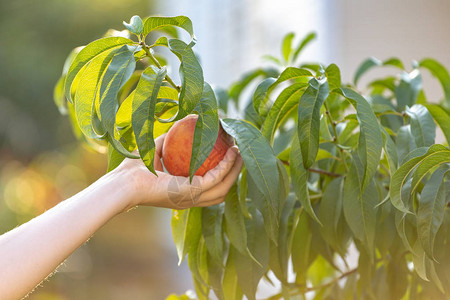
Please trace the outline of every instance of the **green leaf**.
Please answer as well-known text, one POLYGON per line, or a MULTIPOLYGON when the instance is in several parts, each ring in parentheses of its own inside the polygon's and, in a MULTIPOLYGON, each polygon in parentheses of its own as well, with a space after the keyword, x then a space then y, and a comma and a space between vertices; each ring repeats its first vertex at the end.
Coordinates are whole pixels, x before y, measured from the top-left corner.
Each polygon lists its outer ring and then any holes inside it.
POLYGON ((54 101, 59 110, 60 113, 64 115, 68 113, 67 109, 67 105, 66 103, 67 99, 65 97, 64 90, 64 86, 66 79, 67 73, 69 69, 70 66, 77 55, 81 50, 84 47, 77 47, 70 52, 66 59, 64 63, 63 70, 62 74, 54 88, 54 101))
POLYGON ((171 51, 178 56, 181 62, 180 67, 181 89, 179 97, 179 111, 175 118, 169 121, 175 121, 183 118, 194 110, 198 104, 203 94, 204 82, 202 69, 198 60, 191 47, 182 41, 175 39, 171 39, 168 44, 171 51))
POLYGON ((260 109, 261 105, 265 105, 269 97, 268 92, 269 87, 276 81, 275 79, 270 77, 263 80, 257 87, 253 95, 253 105, 256 112, 256 113, 260 114, 260 109))
POLYGON ((198 118, 195 127, 189 172, 190 180, 191 180, 198 169, 208 157, 212 150, 218 138, 219 128, 219 119, 217 111, 217 103, 214 92, 208 83, 204 82, 203 94, 201 99, 195 110, 198 112, 198 118))
POLYGON ((307 85, 306 83, 295 83, 283 90, 279 95, 272 106, 267 116, 264 120, 261 131, 264 137, 272 144, 276 131, 285 118, 290 114, 297 105, 304 90, 307 85))
POLYGON ((378 66, 382 65, 382 62, 379 60, 373 57, 370 57, 361 63, 356 72, 353 81, 355 85, 356 86, 358 82, 362 75, 366 73, 369 70, 376 66, 378 66))
POLYGON ((380 130, 378 121, 368 102, 360 95, 352 89, 344 88, 337 92, 349 100, 355 108, 357 112, 357 118, 360 125, 360 130, 358 150, 358 154, 361 160, 364 172, 361 189, 360 191, 363 192, 365 188, 369 183, 376 172, 381 155, 383 143, 382 135, 380 130))
POLYGON ((132 102, 132 126, 140 156, 149 170, 156 175, 154 168, 155 143, 153 138, 154 118, 156 103, 159 90, 167 73, 166 68, 158 69, 154 66, 150 66, 144 70, 136 88, 132 102))
POLYGON ((320 205, 318 216, 323 226, 320 229, 323 239, 327 242, 334 248, 342 254, 346 249, 340 249, 340 241, 338 241, 338 225, 342 212, 342 202, 343 184, 344 182, 343 177, 339 177, 332 180, 326 187, 323 193, 322 199, 320 205))
POLYGON ((235 253, 234 255, 235 250, 232 246, 230 248, 224 274, 223 285, 224 296, 226 300, 242 300, 243 293, 238 283, 238 279, 235 264, 235 253))
POLYGON ((282 50, 281 52, 285 62, 287 63, 291 54, 292 50, 292 41, 295 36, 296 35, 292 32, 287 34, 286 34, 283 40, 282 45, 282 50))
POLYGON ((420 164, 428 157, 437 153, 443 154, 447 153, 450 158, 450 150, 441 145, 437 144, 430 147, 427 152, 423 155, 419 155, 415 157, 408 157, 407 161, 401 165, 393 175, 390 182, 390 189, 389 187, 390 198, 392 205, 404 213, 409 213, 408 209, 403 200, 401 191, 406 182, 408 177, 416 168, 420 164))
POLYGON ((129 23, 127 23, 124 21, 123 20, 123 25, 132 33, 138 36, 143 32, 144 25, 142 19, 138 16, 136 15, 132 17, 131 18, 129 23))
POLYGON ((108 163, 107 172, 109 172, 111 171, 120 165, 120 163, 126 158, 118 152, 109 144, 108 145, 108 163))
POLYGON ((433 252, 435 238, 437 233, 443 222, 446 204, 446 194, 449 192, 445 190, 444 176, 449 170, 448 166, 443 166, 436 170, 432 175, 423 188, 419 202, 417 217, 418 236, 424 250, 430 259, 434 259, 434 250, 433 252))
POLYGON ((241 177, 239 181, 238 189, 239 193, 239 203, 242 214, 247 218, 251 219, 251 217, 248 210, 246 198, 248 190, 247 177, 247 171, 245 167, 246 166, 244 166, 241 173, 241 177))
POLYGON ((314 78, 309 81, 309 85, 302 95, 300 99, 298 110, 298 136, 302 155, 304 169, 310 168, 315 161, 319 147, 320 117, 320 110, 329 93, 329 87, 327 81, 319 81, 314 78))
POLYGON ((225 200, 225 230, 227 235, 230 242, 237 250, 243 254, 245 254, 248 252, 247 247, 247 233, 245 230, 244 216, 242 214, 237 192, 237 187, 235 183, 232 187, 228 193, 225 200))
POLYGON ((312 232, 311 232, 307 214, 301 212, 299 216, 298 222, 295 228, 292 246, 292 259, 293 269, 297 276, 296 282, 306 281, 306 277, 307 271, 312 261, 311 245, 312 239, 312 232))
POLYGON ((294 81, 299 80, 302 82, 306 82, 311 77, 313 77, 313 75, 309 70, 302 68, 288 67, 281 73, 277 79, 269 88, 267 92, 268 95, 280 84, 284 82, 289 80, 293 80, 294 81))
POLYGON ((400 110, 404 110, 406 106, 410 107, 414 105, 418 98, 419 94, 422 89, 422 80, 420 72, 416 69, 410 73, 402 72, 399 84, 395 87, 395 96, 397 101, 397 105, 400 110))
POLYGON ((267 197, 261 192, 250 174, 247 178, 248 188, 248 195, 254 207, 256 207, 263 217, 265 230, 272 242, 278 245, 278 235, 279 229, 278 210, 281 205, 281 198, 276 204, 276 210, 272 208, 271 203, 267 197))
POLYGON ((431 146, 434 142, 436 134, 436 127, 433 119, 431 115, 425 106, 418 104, 406 109, 406 113, 410 118, 411 132, 415 139, 416 147, 426 147, 431 146))
POLYGON ((223 267, 223 256, 224 248, 222 228, 223 215, 224 207, 221 205, 214 205, 209 207, 204 207, 202 210, 202 219, 201 223, 202 229, 202 234, 204 238, 206 247, 212 260, 214 260, 214 263, 219 265, 219 266, 223 267))
POLYGON ((282 210, 280 217, 280 222, 278 238, 278 246, 271 242, 270 245, 270 255, 269 266, 279 280, 284 283, 287 283, 288 275, 288 262, 290 250, 290 246, 289 241, 290 233, 289 222, 291 218, 294 205, 297 199, 292 195, 287 198, 282 210))
POLYGON ((304 38, 296 48, 293 54, 293 61, 295 61, 304 48, 313 40, 316 38, 316 33, 312 32, 311 32, 304 38))
POLYGON ((341 86, 341 76, 340 71, 337 65, 335 64, 331 64, 326 68, 325 73, 329 86, 330 91, 334 90, 334 89, 342 87, 341 86))
POLYGON ((396 142, 398 157, 400 162, 402 162, 407 154, 417 148, 416 144, 415 143, 415 139, 411 132, 411 126, 409 125, 405 125, 400 127, 397 133, 396 142))
POLYGON ((305 211, 317 222, 321 224, 312 207, 307 185, 308 181, 308 171, 304 168, 303 164, 302 153, 300 149, 299 141, 297 135, 294 135, 291 148, 290 155, 290 169, 291 177, 293 188, 305 211))
POLYGON ((229 94, 232 99, 237 103, 238 100, 241 94, 246 87, 257 78, 262 76, 266 78, 271 77, 277 77, 279 74, 277 70, 276 69, 268 68, 262 69, 264 68, 260 68, 248 72, 242 75, 242 77, 236 82, 232 84, 229 90, 229 94))
POLYGON ((391 66, 396 67, 400 69, 405 69, 403 64, 401 60, 397 58, 393 57, 388 59, 383 62, 383 66, 391 66))
POLYGON ((195 39, 194 35, 192 23, 189 18, 185 16, 167 17, 152 16, 144 19, 143 29, 142 33, 144 37, 148 35, 151 31, 155 30, 159 30, 165 27, 170 26, 175 26, 183 29, 189 33, 192 39, 195 39))
POLYGON ((255 300, 255 296, 258 284, 260 280, 265 273, 267 269, 269 258, 269 240, 264 231, 264 226, 262 216, 256 209, 251 212, 253 218, 252 220, 246 219, 246 229, 248 236, 248 247, 251 253, 253 253, 259 264, 246 255, 244 255, 237 251, 234 252, 235 256, 235 266, 239 284, 243 292, 249 300, 255 300))
POLYGON ((201 208, 197 207, 184 210, 173 210, 171 223, 173 239, 176 247, 179 259, 179 265, 183 261, 186 255, 193 247, 197 247, 198 241, 202 231, 201 218, 202 213, 201 208))
POLYGON ((135 69, 134 52, 139 48, 136 46, 125 45, 114 51, 113 57, 109 65, 106 70, 101 82, 100 90, 99 111, 99 115, 101 123, 108 133, 108 140, 116 150, 126 157, 135 158, 137 157, 128 152, 123 146, 123 145, 114 138, 116 130, 115 125, 116 114, 119 106, 117 99, 117 94, 120 89, 131 76, 135 69))
POLYGON ((108 67, 115 52, 114 49, 110 49, 103 52, 90 61, 80 74, 79 80, 74 99, 75 112, 78 125, 85 136, 89 138, 97 138, 102 137, 93 129, 93 113, 96 109, 94 105, 95 101, 99 102, 99 93, 101 82, 104 77, 106 68, 108 67))
POLYGON ((278 203, 279 175, 277 169, 276 157, 266 139, 261 135, 260 131, 250 124, 244 121, 231 119, 222 119, 222 126, 225 131, 236 139, 237 144, 249 175, 255 182, 257 187, 266 198, 270 201, 272 209, 278 214, 278 203))
POLYGON ((67 75, 64 86, 65 95, 68 101, 72 103, 71 92, 72 84, 79 71, 90 61, 98 55, 105 51, 110 49, 119 47, 125 44, 130 44, 135 43, 131 40, 126 38, 120 37, 107 37, 92 42, 82 49, 75 58, 71 64, 69 69, 67 75))
POLYGON ((428 110, 431 115, 441 129, 447 141, 447 144, 450 145, 450 116, 448 112, 447 112, 441 107, 437 105, 431 104, 426 104, 425 106, 428 110))
POLYGON ((397 169, 398 163, 398 156, 394 141, 392 139, 386 131, 381 125, 380 127, 383 138, 383 149, 388 161, 389 168, 391 177, 394 174, 397 169))
POLYGON ((449 73, 445 67, 441 64, 435 60, 431 58, 425 58, 419 62, 419 66, 428 69, 434 77, 436 77, 439 81, 440 82, 444 92, 444 95, 446 102, 445 101, 447 107, 450 107, 450 77, 449 73))
POLYGON ((343 196, 343 212, 348 225, 355 236, 365 247, 373 263, 374 256, 374 245, 377 210, 376 206, 380 200, 379 192, 372 179, 362 192, 363 176, 364 170, 362 163, 357 155, 354 155, 350 169, 344 181, 343 196))
POLYGON ((194 286, 197 294, 198 300, 209 300, 210 288, 209 277, 208 254, 204 239, 203 239, 200 233, 193 242, 188 257, 188 264, 193 276, 194 286))

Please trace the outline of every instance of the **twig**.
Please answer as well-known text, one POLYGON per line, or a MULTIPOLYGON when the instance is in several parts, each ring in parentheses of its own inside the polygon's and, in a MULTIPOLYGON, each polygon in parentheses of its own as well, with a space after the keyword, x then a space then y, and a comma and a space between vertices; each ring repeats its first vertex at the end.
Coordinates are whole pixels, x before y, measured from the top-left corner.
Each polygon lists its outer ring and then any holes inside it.
MULTIPOLYGON (((150 58, 160 70, 162 67, 157 59, 153 56, 149 50, 149 48, 142 40, 141 43, 140 43, 146 53, 146 56, 150 58)), ((175 84, 173 80, 168 76, 170 75, 166 75, 165 78, 165 80, 179 92, 180 92, 181 88, 175 84)))
MULTIPOLYGON (((358 268, 354 268, 354 269, 348 271, 344 273, 330 281, 326 283, 319 285, 307 288, 301 286, 297 286, 295 291, 290 291, 291 296, 294 296, 300 294, 306 294, 306 293, 322 289, 331 286, 342 279, 354 273, 358 270, 358 268)), ((282 293, 277 294, 265 299, 266 300, 273 300, 282 299, 283 296, 282 293)))

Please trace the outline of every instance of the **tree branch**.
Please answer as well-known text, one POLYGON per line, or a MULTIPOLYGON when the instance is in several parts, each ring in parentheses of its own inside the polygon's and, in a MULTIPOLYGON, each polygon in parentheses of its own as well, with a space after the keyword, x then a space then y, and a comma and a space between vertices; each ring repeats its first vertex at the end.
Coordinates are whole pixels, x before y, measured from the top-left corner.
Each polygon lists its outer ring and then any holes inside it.
MULTIPOLYGON (((306 293, 322 289, 331 286, 342 279, 354 273, 359 269, 355 268, 346 272, 326 283, 319 285, 311 287, 304 287, 296 285, 296 290, 290 291, 291 296, 293 296, 301 294, 306 294, 306 293)), ((265 299, 266 300, 275 300, 282 299, 283 296, 282 293, 277 294, 265 299)))

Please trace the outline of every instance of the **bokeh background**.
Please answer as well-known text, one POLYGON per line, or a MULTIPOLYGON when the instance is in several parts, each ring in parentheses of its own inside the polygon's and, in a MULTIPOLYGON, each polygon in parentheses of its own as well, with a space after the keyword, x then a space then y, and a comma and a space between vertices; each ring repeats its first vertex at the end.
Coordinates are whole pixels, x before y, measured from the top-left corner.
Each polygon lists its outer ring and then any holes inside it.
MULTIPOLYGON (((76 141, 67 118, 60 115, 53 103, 53 87, 61 73, 64 60, 71 49, 100 37, 110 28, 123 30, 122 20, 129 20, 132 15, 146 16, 151 14, 174 15, 184 14, 192 18, 198 42, 195 48, 201 59, 207 81, 216 86, 227 87, 243 73, 263 63, 263 54, 279 55, 281 38, 288 32, 295 32, 299 38, 312 31, 318 32, 318 38, 303 54, 302 61, 309 62, 337 63, 341 69, 344 81, 350 81, 359 63, 371 55, 383 60, 395 55, 407 64, 425 57, 433 57, 450 68, 449 1, 393 0, 364 1, 348 0, 136 0, 40 0, 0 0, 0 234, 14 228, 78 192, 104 174, 106 169, 106 155, 92 151, 76 141)), ((181 293, 193 287, 186 264, 178 267, 170 230, 170 211, 156 208, 140 208, 117 217, 100 230, 89 242, 74 253, 51 279, 45 282, 31 295, 30 299, 162 299, 171 293, 181 293)), ((437 82, 425 73, 424 82, 427 98, 437 100, 442 97, 442 91, 437 82)), ((378 75, 389 73, 389 69, 372 71, 360 84, 378 75)))

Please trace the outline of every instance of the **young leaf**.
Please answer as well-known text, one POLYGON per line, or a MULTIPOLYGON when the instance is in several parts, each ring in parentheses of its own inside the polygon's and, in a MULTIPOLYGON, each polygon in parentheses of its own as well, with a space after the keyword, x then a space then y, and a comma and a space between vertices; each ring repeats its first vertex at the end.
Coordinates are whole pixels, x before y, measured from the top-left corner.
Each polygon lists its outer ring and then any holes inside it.
POLYGON ((116 150, 120 152, 123 155, 132 158, 136 158, 136 156, 128 152, 123 146, 123 145, 114 138, 116 130, 115 125, 115 120, 118 107, 117 94, 120 89, 131 76, 135 69, 134 52, 139 48, 136 46, 131 46, 125 45, 120 48, 113 51, 114 55, 107 69, 106 70, 101 82, 99 96, 99 116, 102 124, 108 133, 109 138, 108 140, 116 150))
POLYGON ((291 148, 290 155, 290 168, 292 184, 296 195, 305 211, 316 221, 321 224, 320 220, 317 217, 312 207, 307 185, 308 183, 308 171, 304 168, 302 156, 302 153, 300 149, 300 144, 297 135, 294 135, 291 148))
POLYGON ((74 80, 81 68, 87 64, 91 60, 103 52, 113 48, 117 48, 125 44, 131 44, 134 42, 129 39, 121 37, 107 37, 92 42, 82 49, 75 58, 71 64, 69 69, 67 75, 64 85, 65 95, 67 100, 72 104, 71 92, 72 84, 74 80))
POLYGON ((170 50, 179 57, 181 62, 180 67, 181 89, 179 97, 179 111, 175 119, 169 121, 175 121, 183 118, 194 110, 202 97, 204 84, 202 68, 198 60, 191 47, 182 41, 181 40, 171 39, 168 43, 170 50))
POLYGON ((443 222, 445 212, 446 200, 446 194, 449 192, 445 190, 444 175, 449 171, 448 167, 443 166, 434 172, 423 188, 419 201, 419 205, 417 213, 417 222, 418 236, 425 252, 430 259, 434 259, 434 250, 433 252, 435 238, 438 230, 443 222))
POLYGON ((304 90, 307 85, 306 83, 295 83, 283 90, 279 95, 272 106, 267 116, 264 120, 261 131, 264 137, 271 143, 273 143, 273 139, 276 131, 282 122, 298 104, 301 96, 303 94, 304 90))
POLYGON ((192 39, 194 39, 194 35, 192 23, 189 18, 185 16, 167 17, 152 16, 144 19, 143 31, 142 33, 144 37, 148 35, 151 31, 160 29, 169 26, 174 26, 179 27, 187 31, 190 35, 192 39))
POLYGON ((361 76, 367 72, 367 71, 376 66, 380 66, 382 63, 381 61, 373 57, 370 57, 361 63, 356 72, 353 81, 355 85, 356 86, 361 76))
POLYGON ((336 91, 349 100, 355 108, 357 112, 357 118, 360 125, 360 130, 358 150, 358 154, 360 157, 364 171, 360 193, 363 192, 365 188, 369 183, 376 172, 379 162, 382 150, 383 141, 378 121, 368 102, 360 95, 351 89, 345 88, 336 91))
POLYGON ((239 284, 243 292, 249 300, 255 300, 256 290, 260 280, 265 273, 268 265, 269 255, 269 241, 266 234, 264 232, 264 226, 262 216, 257 210, 250 211, 254 219, 252 220, 246 219, 246 230, 248 234, 248 247, 251 253, 253 253, 259 264, 258 264, 248 256, 244 255, 237 251, 234 252, 235 256, 235 266, 239 284))
POLYGON ((403 72, 401 75, 400 83, 396 86, 395 90, 395 94, 397 105, 399 110, 404 110, 407 106, 411 107, 415 104, 418 98, 419 94, 422 89, 422 80, 420 72, 416 69, 409 73, 403 72))
POLYGON ((293 59, 291 60, 295 61, 304 48, 313 40, 316 38, 316 33, 312 32, 311 32, 302 40, 295 50, 293 54, 293 59))
POLYGON ((450 76, 446 68, 441 64, 435 60, 431 58, 426 58, 419 62, 419 66, 425 68, 429 70, 433 76, 437 78, 441 84, 444 91, 444 94, 446 102, 445 101, 447 107, 450 107, 450 76))
POLYGON ((309 81, 309 85, 302 95, 300 99, 298 110, 298 134, 303 162, 303 165, 305 169, 309 168, 315 161, 319 147, 320 117, 320 110, 329 93, 329 87, 327 81, 320 81, 314 78, 309 81))
POLYGON ((213 91, 209 84, 205 82, 204 85, 202 98, 195 109, 198 113, 198 118, 195 127, 190 165, 189 171, 190 179, 191 180, 198 169, 208 157, 214 147, 215 144, 218 137, 219 129, 219 119, 217 111, 217 102, 213 91))
POLYGON ((232 84, 229 90, 229 96, 237 103, 238 100, 243 90, 252 82, 257 78, 262 76, 263 77, 267 78, 272 77, 277 77, 279 74, 277 70, 275 69, 269 68, 265 69, 261 68, 260 69, 256 69, 246 73, 236 82, 232 84))
POLYGON ((281 73, 277 79, 269 88, 267 92, 268 96, 277 86, 286 81, 291 80, 300 80, 303 82, 307 82, 311 76, 313 78, 313 74, 309 71, 307 69, 291 67, 288 67, 281 73))
POLYGON ((132 33, 138 36, 142 33, 144 25, 142 19, 138 16, 136 15, 131 18, 129 23, 127 23, 124 21, 123 20, 123 25, 132 33))
POLYGON ((156 175, 153 164, 154 163, 155 145, 153 133, 155 108, 159 89, 167 72, 165 67, 159 69, 151 65, 150 67, 146 68, 141 77, 135 90, 132 102, 132 114, 131 118, 132 126, 140 156, 149 170, 156 175))
POLYGON ((270 77, 263 80, 257 87, 253 95, 253 105, 256 112, 256 113, 260 114, 260 109, 261 105, 265 105, 269 97, 268 92, 269 87, 277 80, 275 79, 270 77))
POLYGON ((179 259, 179 265, 183 261, 186 255, 193 247, 197 247, 199 238, 200 238, 202 230, 201 219, 202 209, 197 207, 183 210, 173 210, 171 222, 173 239, 176 247, 179 259))
POLYGON ((431 104, 426 104, 425 106, 428 110, 431 115, 441 129, 447 141, 447 144, 450 145, 450 117, 449 113, 444 110, 444 109, 437 105, 431 104))
POLYGON ((411 132, 415 139, 416 147, 428 147, 434 144, 435 137, 436 133, 436 127, 432 117, 425 106, 417 104, 411 107, 406 109, 406 113, 410 118, 411 132))
POLYGON ((292 32, 290 33, 288 33, 284 38, 282 44, 282 55, 286 64, 288 61, 292 51, 292 41, 295 36, 296 35, 292 32))
POLYGON ((266 198, 270 201, 272 209, 278 214, 278 203, 279 175, 277 169, 277 164, 275 156, 272 149, 265 138, 261 135, 260 131, 250 124, 244 121, 229 119, 222 119, 222 128, 229 134, 235 138, 242 157, 244 161, 248 173, 255 182, 257 187, 266 198))
POLYGON ((341 86, 341 76, 340 71, 337 65, 335 64, 331 64, 326 68, 325 73, 329 86, 330 91, 334 90, 334 89, 342 87, 341 86))

